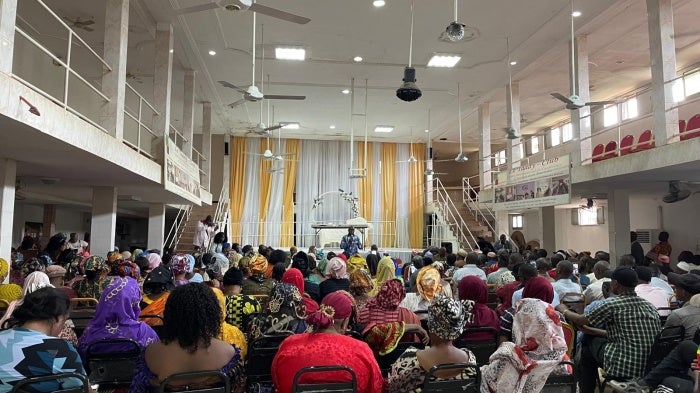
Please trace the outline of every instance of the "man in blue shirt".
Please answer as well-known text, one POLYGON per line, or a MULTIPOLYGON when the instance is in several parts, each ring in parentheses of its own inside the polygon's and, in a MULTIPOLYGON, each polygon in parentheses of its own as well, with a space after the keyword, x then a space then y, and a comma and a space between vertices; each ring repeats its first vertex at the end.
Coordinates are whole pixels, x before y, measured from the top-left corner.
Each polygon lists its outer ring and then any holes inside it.
POLYGON ((354 234, 354 227, 348 227, 348 234, 341 239, 340 248, 344 250, 344 253, 348 258, 358 253, 358 249, 362 249, 363 247, 358 236, 354 234))

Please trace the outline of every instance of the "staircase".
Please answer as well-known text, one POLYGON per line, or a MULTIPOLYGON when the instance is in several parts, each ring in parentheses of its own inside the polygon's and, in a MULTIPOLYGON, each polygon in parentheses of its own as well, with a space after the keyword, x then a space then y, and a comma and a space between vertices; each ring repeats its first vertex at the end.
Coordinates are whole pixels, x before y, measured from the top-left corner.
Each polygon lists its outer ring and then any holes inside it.
POLYGON ((476 214, 463 200, 463 191, 461 187, 457 189, 451 188, 446 188, 447 193, 452 201, 454 201, 457 211, 467 225, 474 236, 476 237, 480 236, 486 238, 490 238, 492 242, 494 240, 492 231, 489 224, 482 218, 480 214, 476 214))
POLYGON ((217 210, 217 202, 213 202, 212 205, 205 205, 201 206, 193 205, 190 212, 187 220, 184 224, 180 226, 178 240, 176 243, 175 249, 180 253, 190 253, 194 252, 193 241, 197 226, 197 223, 202 220, 207 216, 210 215, 214 217, 217 210))

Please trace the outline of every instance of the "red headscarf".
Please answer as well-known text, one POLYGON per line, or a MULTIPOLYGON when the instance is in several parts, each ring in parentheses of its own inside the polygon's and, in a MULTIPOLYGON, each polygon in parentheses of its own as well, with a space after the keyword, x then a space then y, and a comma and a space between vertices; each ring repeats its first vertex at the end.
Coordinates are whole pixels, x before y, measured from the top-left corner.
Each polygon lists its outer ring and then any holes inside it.
POLYGON ((333 325, 336 318, 340 320, 351 317, 353 313, 353 300, 351 295, 344 291, 335 291, 325 296, 319 309, 315 312, 310 314, 306 319, 307 322, 315 328, 315 330, 324 329, 333 325))
MULTIPOLYGON (((458 291, 460 300, 470 300, 475 302, 472 311, 473 318, 465 324, 465 327, 492 327, 496 329, 500 329, 500 324, 498 316, 495 311, 488 307, 486 303, 488 300, 488 288, 485 282, 480 278, 476 276, 465 276, 459 283, 458 291)), ((470 339, 476 340, 489 337, 487 333, 482 336, 470 335, 470 339)))
POLYGON ((528 280, 523 290, 522 298, 535 298, 551 304, 554 298, 554 292, 553 288, 551 284, 546 278, 541 276, 537 276, 528 280))
POLYGON ((296 287, 303 296, 303 301, 306 308, 307 316, 317 311, 319 308, 318 304, 312 299, 304 292, 304 279, 301 271, 295 268, 291 268, 284 272, 281 282, 290 284, 296 287))

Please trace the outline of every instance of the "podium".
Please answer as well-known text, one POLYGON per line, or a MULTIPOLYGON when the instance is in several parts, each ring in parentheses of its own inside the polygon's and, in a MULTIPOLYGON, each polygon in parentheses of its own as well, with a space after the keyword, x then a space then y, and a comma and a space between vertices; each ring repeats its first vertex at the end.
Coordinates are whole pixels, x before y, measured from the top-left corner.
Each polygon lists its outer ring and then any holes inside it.
POLYGON ((334 238, 338 243, 342 238, 342 236, 346 235, 348 228, 352 227, 359 231, 361 241, 363 248, 365 245, 365 231, 369 226, 365 224, 359 224, 355 225, 347 224, 312 224, 311 226, 315 231, 316 245, 322 248, 326 245, 321 240, 321 231, 326 232, 324 238, 334 238))

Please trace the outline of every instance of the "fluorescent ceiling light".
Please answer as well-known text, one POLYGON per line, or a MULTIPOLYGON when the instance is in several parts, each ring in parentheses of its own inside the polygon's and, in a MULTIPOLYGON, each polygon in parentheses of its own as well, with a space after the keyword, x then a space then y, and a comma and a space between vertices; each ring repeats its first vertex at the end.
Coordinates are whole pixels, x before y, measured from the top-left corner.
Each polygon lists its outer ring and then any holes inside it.
POLYGON ((209 49, 208 54, 212 56, 216 55, 216 51, 212 50, 210 50, 209 49))
POLYGON ((330 125, 329 129, 330 127, 330 129, 334 129, 337 127, 334 125, 330 125))
POLYGON ((385 0, 374 0, 373 2, 373 6, 378 8, 381 7, 385 6, 385 0))
POLYGON ((429 61, 427 65, 429 67, 441 67, 450 68, 455 67, 457 63, 461 60, 461 56, 453 54, 435 54, 429 61))
POLYGON ((426 129, 425 132, 428 133, 431 131, 428 129, 426 129))
POLYGON ((381 133, 389 133, 393 131, 395 127, 391 126, 384 126, 380 125, 375 127, 374 132, 381 133))
POLYGON ((174 49, 170 49, 169 52, 170 53, 174 53, 174 49))
POLYGON ((292 60, 301 61, 305 60, 305 53, 306 55, 305 49, 297 47, 277 47, 275 50, 276 59, 283 60, 292 60))
POLYGON ((362 62, 363 60, 364 59, 360 56, 356 56, 352 59, 356 62, 362 62))
POLYGON ((348 93, 349 95, 350 91, 349 89, 345 89, 341 91, 342 93, 347 95, 348 93))
POLYGON ((517 65, 517 61, 511 61, 510 64, 512 66, 517 65))
POLYGON ((583 14, 579 11, 573 11, 571 15, 574 17, 579 17, 583 14))
POLYGON ((296 122, 290 122, 284 123, 283 121, 282 126, 283 124, 282 129, 286 129, 297 130, 300 128, 300 124, 296 122))

